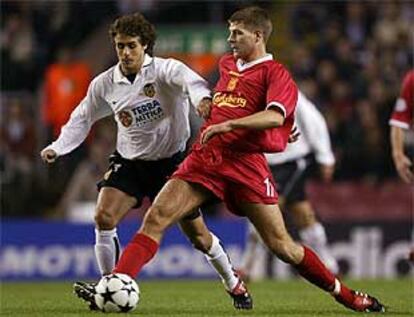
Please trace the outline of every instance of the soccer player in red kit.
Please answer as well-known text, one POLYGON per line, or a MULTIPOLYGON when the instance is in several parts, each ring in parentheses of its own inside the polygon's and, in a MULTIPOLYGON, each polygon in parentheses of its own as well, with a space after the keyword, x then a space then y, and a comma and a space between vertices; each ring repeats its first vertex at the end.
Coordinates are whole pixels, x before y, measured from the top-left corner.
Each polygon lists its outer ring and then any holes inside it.
MULTIPOLYGON (((248 7, 234 13, 229 20, 229 42, 233 53, 224 56, 219 63, 220 78, 217 84, 212 102, 210 116, 202 128, 198 141, 190 154, 160 191, 144 218, 141 228, 127 246, 114 270, 115 273, 123 273, 135 277, 146 263, 152 259, 156 252, 165 230, 184 216, 215 196, 224 201, 230 211, 247 217, 253 224, 270 250, 282 260, 294 266, 302 277, 331 294, 341 303, 350 309, 367 312, 384 312, 384 306, 376 299, 366 294, 350 290, 329 271, 312 250, 293 241, 286 229, 277 201, 277 197, 272 176, 263 153, 282 151, 286 145, 294 120, 294 112, 297 99, 297 88, 286 69, 266 53, 266 43, 273 27, 266 11, 257 7, 248 7)), ((207 115, 210 109, 205 109, 207 115)))
MULTIPOLYGON (((413 128, 414 104, 414 68, 404 76, 400 95, 396 103, 389 122, 390 126, 390 136, 393 162, 400 177, 405 183, 411 184, 414 183, 414 177, 412 161, 404 152, 404 138, 406 131, 413 128)), ((414 264, 414 247, 413 245, 409 254, 409 258, 414 264)))

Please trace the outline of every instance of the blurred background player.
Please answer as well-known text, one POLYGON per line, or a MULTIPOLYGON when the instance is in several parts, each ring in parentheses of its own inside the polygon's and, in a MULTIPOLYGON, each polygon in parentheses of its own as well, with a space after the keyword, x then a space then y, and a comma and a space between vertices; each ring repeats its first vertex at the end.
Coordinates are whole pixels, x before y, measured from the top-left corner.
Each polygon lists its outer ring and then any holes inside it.
MULTIPOLYGON (((110 166, 102 181, 98 183, 99 193, 95 214, 96 230, 95 253, 102 276, 110 273, 119 259, 120 247, 116 227, 131 208, 140 206, 144 197, 148 197, 152 201, 164 183, 182 160, 190 134, 189 117, 189 99, 202 115, 211 101, 210 92, 206 81, 178 60, 152 57, 152 52, 155 41, 155 28, 139 12, 116 19, 110 27, 109 33, 116 50, 119 62, 93 79, 86 96, 72 113, 56 141, 42 150, 41 155, 45 162, 52 163, 59 157, 72 151, 85 140, 94 122, 107 116, 114 115, 118 128, 117 149, 110 159, 110 166)), ((209 232, 203 221, 198 209, 181 221, 181 227, 196 248, 202 251, 208 260, 221 276, 226 289, 233 299, 235 307, 241 309, 252 309, 252 301, 243 283, 234 272, 228 256, 215 235, 209 232)), ((93 284, 79 282, 74 285, 75 293, 89 303, 91 309, 96 309, 93 284)))
POLYGON ((272 23, 266 11, 258 7, 249 7, 236 11, 229 19, 229 33, 228 40, 232 53, 225 54, 219 62, 220 78, 214 90, 210 116, 201 129, 199 136, 190 153, 163 187, 147 212, 140 228, 124 250, 113 272, 127 274, 134 278, 156 254, 166 229, 215 196, 224 202, 227 208, 236 215, 246 216, 254 225, 269 249, 283 261, 293 266, 303 278, 333 296, 339 303, 352 310, 363 312, 384 312, 384 307, 375 297, 350 289, 333 275, 310 248, 295 243, 287 231, 279 207, 273 179, 263 152, 276 152, 284 150, 294 122, 294 112, 297 102, 297 88, 288 71, 267 52, 266 45, 272 31, 272 23))
MULTIPOLYGON (((402 84, 400 96, 397 100, 389 123, 391 127, 390 130, 390 136, 393 162, 400 177, 405 183, 412 184, 414 183, 413 165, 412 160, 412 155, 407 154, 404 148, 405 135, 408 135, 407 131, 412 130, 413 125, 414 105, 414 70, 410 70, 404 77, 402 84)), ((414 263, 414 247, 413 245, 408 258, 414 263)), ((413 232, 412 242, 414 245, 414 230, 413 232)))
MULTIPOLYGON (((313 208, 306 194, 306 183, 316 162, 319 168, 321 178, 325 182, 330 182, 333 176, 335 160, 331 147, 329 133, 324 119, 313 103, 305 97, 303 93, 299 92, 295 116, 295 123, 300 135, 296 142, 288 143, 286 150, 281 153, 268 153, 266 157, 276 182, 276 187, 280 197, 280 206, 292 216, 302 242, 314 249, 327 267, 336 275, 339 271, 337 262, 330 252, 324 227, 317 219, 313 208)), ((268 252, 253 226, 249 224, 247 244, 243 257, 241 269, 241 275, 248 279, 252 277, 253 270, 257 263, 257 259, 265 259, 261 263, 271 265, 263 254, 268 252)), ((264 271, 272 274, 271 268, 266 267, 264 271)))
POLYGON ((404 139, 407 131, 412 128, 413 123, 414 101, 414 70, 410 70, 405 76, 403 80, 400 96, 397 100, 389 123, 391 127, 390 130, 390 136, 392 151, 392 156, 395 167, 401 179, 405 182, 410 184, 414 182, 414 177, 412 165, 412 159, 405 153, 404 146, 404 139))
POLYGON ((43 109, 44 123, 48 130, 48 139, 52 140, 58 137, 62 127, 68 120, 72 112, 81 101, 87 92, 91 79, 91 70, 88 64, 82 61, 77 59, 74 55, 73 49, 69 46, 64 46, 59 49, 55 62, 47 66, 45 73, 45 77, 43 89, 43 109))

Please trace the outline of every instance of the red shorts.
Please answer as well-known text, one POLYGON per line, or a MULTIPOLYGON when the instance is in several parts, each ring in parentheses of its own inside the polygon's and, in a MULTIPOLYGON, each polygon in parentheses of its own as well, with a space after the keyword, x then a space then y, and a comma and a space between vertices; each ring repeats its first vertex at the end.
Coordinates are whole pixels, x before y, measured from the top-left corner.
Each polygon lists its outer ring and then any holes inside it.
POLYGON ((278 196, 275 187, 273 178, 264 155, 259 153, 249 153, 233 152, 226 149, 208 146, 200 147, 196 146, 186 159, 180 165, 172 177, 199 184, 208 189, 212 192, 225 203, 227 208, 234 214, 243 215, 243 211, 238 208, 238 204, 242 202, 270 204, 277 204, 278 200, 278 196))

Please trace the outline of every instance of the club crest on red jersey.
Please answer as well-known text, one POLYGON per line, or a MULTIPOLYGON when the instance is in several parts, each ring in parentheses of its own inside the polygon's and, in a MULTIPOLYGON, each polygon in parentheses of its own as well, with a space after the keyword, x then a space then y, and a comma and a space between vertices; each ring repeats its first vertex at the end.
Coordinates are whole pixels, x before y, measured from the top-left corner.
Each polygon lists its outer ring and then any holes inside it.
POLYGON ((231 78, 228 83, 227 86, 227 90, 229 91, 233 91, 236 87, 239 79, 236 77, 231 77, 231 78))
POLYGON ((155 96, 156 93, 154 84, 153 83, 149 83, 147 84, 143 87, 143 91, 145 95, 146 96, 151 98, 155 96))
POLYGON ((233 91, 236 87, 239 80, 239 77, 242 77, 242 75, 238 73, 231 71, 230 70, 229 74, 231 77, 227 85, 227 90, 229 91, 233 91))
POLYGON ((133 122, 133 118, 130 112, 126 111, 122 111, 118 114, 118 118, 121 123, 124 127, 128 127, 131 126, 132 122, 133 122))

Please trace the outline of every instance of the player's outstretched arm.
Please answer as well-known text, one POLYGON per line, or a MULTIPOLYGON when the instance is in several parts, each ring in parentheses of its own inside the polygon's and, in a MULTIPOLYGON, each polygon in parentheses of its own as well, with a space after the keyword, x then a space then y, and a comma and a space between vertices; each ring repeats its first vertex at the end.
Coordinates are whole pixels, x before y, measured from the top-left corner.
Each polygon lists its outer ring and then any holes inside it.
POLYGON ((258 112, 252 115, 233 120, 229 120, 218 124, 208 126, 202 133, 200 140, 201 144, 207 143, 214 135, 229 132, 235 129, 245 129, 262 130, 270 128, 274 128, 283 125, 284 121, 284 116, 278 111, 271 109, 258 112))
POLYGON ((46 148, 42 150, 40 154, 41 157, 44 162, 50 164, 55 162, 58 156, 56 152, 54 150, 47 148, 46 148))
POLYGON ((45 149, 51 149, 56 153, 56 157, 65 155, 77 148, 86 138, 93 124, 97 121, 105 117, 113 114, 113 112, 107 101, 103 98, 104 92, 104 75, 101 74, 92 81, 90 85, 86 96, 74 110, 71 114, 67 123, 62 127, 60 135, 52 144, 48 145, 45 149))

